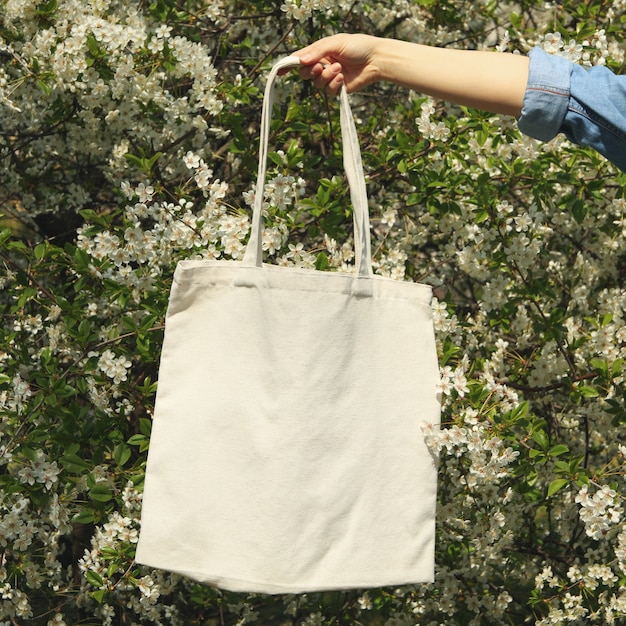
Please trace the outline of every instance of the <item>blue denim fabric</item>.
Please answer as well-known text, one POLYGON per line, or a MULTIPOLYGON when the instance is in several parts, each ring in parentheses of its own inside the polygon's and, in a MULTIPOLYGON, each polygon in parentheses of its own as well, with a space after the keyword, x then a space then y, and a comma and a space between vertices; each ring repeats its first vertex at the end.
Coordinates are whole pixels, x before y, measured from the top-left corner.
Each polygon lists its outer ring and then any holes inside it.
POLYGON ((519 129, 525 134, 542 141, 547 141, 562 132, 572 141, 580 145, 591 146, 626 173, 626 75, 616 75, 606 68, 599 66, 586 69, 559 56, 547 54, 538 47, 529 52, 530 62, 529 77, 521 116, 518 121, 519 129))

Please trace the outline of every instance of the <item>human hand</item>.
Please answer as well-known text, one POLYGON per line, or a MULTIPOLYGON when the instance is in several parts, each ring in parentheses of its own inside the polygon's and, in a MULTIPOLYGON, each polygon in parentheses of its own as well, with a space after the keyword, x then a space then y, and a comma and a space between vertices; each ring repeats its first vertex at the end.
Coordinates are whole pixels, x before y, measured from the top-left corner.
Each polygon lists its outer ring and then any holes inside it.
POLYGON ((378 39, 372 36, 357 34, 339 34, 321 39, 293 54, 301 60, 300 76, 305 79, 312 79, 316 87, 323 89, 330 95, 336 95, 344 83, 348 92, 357 91, 381 78, 379 69, 374 60, 378 39))

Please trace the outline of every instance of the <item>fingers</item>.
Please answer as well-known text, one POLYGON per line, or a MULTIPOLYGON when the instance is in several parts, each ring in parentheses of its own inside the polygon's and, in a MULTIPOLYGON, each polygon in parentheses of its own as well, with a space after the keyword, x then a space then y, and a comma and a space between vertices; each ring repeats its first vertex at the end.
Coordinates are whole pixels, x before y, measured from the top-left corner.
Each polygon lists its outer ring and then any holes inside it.
POLYGON ((315 86, 326 91, 330 95, 337 95, 345 79, 342 64, 336 61, 341 52, 346 35, 340 34, 321 39, 300 50, 295 53, 301 60, 300 76, 304 79, 312 79, 315 86))
POLYGON ((300 74, 303 79, 312 79, 314 84, 317 88, 324 89, 330 95, 336 96, 344 81, 344 77, 341 64, 336 62, 332 63, 324 59, 312 65, 304 66, 300 68, 300 74))
MULTIPOLYGON (((345 81, 342 65, 336 62, 331 62, 327 58, 310 65, 301 65, 299 68, 299 73, 302 79, 312 79, 316 87, 320 89, 324 89, 330 96, 336 96, 345 81)), ((283 75, 287 73, 289 69, 279 71, 279 75, 283 75)))

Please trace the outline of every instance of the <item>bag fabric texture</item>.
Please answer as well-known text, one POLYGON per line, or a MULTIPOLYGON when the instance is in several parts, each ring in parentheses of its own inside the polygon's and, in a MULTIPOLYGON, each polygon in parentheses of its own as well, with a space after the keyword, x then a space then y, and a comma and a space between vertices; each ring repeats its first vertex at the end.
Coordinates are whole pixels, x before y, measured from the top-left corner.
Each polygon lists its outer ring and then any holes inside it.
POLYGON ((258 178, 250 239, 242 261, 189 260, 180 262, 175 271, 167 313, 152 434, 148 457, 137 562, 177 573, 228 590, 275 594, 372 587, 433 581, 437 464, 424 442, 423 424, 439 424, 438 368, 431 311, 432 289, 426 285, 393 280, 373 274, 366 189, 356 129, 345 89, 339 94, 344 161, 354 212, 355 274, 266 265, 262 261, 262 207, 274 83, 280 69, 299 64, 297 57, 285 57, 274 66, 268 78, 262 114, 258 178))

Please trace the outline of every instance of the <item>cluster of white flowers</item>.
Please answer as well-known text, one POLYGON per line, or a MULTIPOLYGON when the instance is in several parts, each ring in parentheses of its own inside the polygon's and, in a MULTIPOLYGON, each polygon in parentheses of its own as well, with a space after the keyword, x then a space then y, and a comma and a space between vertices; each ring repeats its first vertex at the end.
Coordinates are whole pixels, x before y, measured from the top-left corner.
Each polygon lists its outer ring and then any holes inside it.
MULTIPOLYGON (((157 573, 143 576, 136 580, 126 580, 114 569, 110 567, 110 556, 130 545, 135 545, 138 540, 139 526, 136 507, 133 502, 138 496, 135 488, 128 486, 125 491, 127 500, 132 503, 130 507, 136 510, 130 517, 115 511, 102 526, 98 527, 91 541, 91 546, 78 561, 78 567, 84 574, 83 585, 85 589, 94 588, 94 582, 102 589, 114 588, 116 593, 127 598, 128 605, 136 614, 150 620, 161 621, 166 614, 171 621, 166 622, 177 626, 182 623, 174 612, 168 607, 159 605, 159 599, 162 593, 170 593, 172 585, 172 577, 157 573)), ((115 610, 111 604, 105 603, 94 608, 105 626, 112 624, 115 617, 115 610)))
POLYGON ((464 419, 466 425, 462 426, 455 425, 438 430, 429 425, 425 427, 426 443, 438 456, 444 449, 448 456, 459 458, 466 457, 469 463, 468 473, 458 477, 460 484, 466 484, 473 489, 480 484, 491 484, 510 475, 508 466, 519 456, 519 452, 515 451, 494 433, 489 425, 478 420, 469 410, 464 419))
POLYGON ((292 19, 299 21, 304 21, 310 18, 314 12, 321 12, 334 6, 334 3, 329 0, 286 0, 281 6, 281 10, 287 14, 292 19))
POLYGON ((450 395, 453 390, 458 394, 458 396, 463 397, 469 390, 465 373, 463 367, 458 367, 454 369, 450 366, 444 366, 440 372, 440 392, 445 395, 450 395))
POLYGON ((37 450, 31 460, 18 471, 18 476, 21 481, 27 484, 32 485, 39 483, 43 485, 46 490, 50 490, 56 482, 60 470, 56 461, 48 461, 45 452, 41 450, 37 450))
POLYGON ((26 402, 32 395, 32 391, 28 382, 22 378, 21 374, 16 374, 13 378, 12 383, 12 387, 10 391, 0 391, 0 408, 7 412, 14 412, 20 415, 26 402))
POLYGON ((620 63, 624 57, 624 51, 608 38, 604 29, 599 29, 590 40, 581 42, 571 39, 565 41, 560 32, 546 33, 538 43, 546 52, 560 55, 571 61, 588 66, 593 65, 604 65, 609 57, 620 63))
POLYGON ((432 306, 434 327, 437 334, 441 337, 457 337, 460 330, 459 325, 459 321, 456 315, 450 313, 446 303, 435 298, 433 298, 432 306))
POLYGON ((28 316, 22 319, 15 320, 14 325, 14 330, 19 331, 24 330, 30 334, 35 335, 43 329, 43 323, 41 313, 36 315, 28 316))
POLYGON ((594 539, 601 539, 612 528, 619 524, 622 519, 623 509, 620 501, 621 499, 616 491, 608 486, 604 485, 591 495, 587 485, 583 485, 576 496, 575 501, 580 504, 580 518, 583 522, 585 526, 585 530, 588 536, 594 539))
POLYGON ((429 98, 421 106, 421 112, 420 117, 415 120, 420 134, 424 139, 438 141, 446 141, 450 135, 450 130, 446 124, 442 121, 433 121, 431 118, 436 111, 433 98, 429 98))
MULTIPOLYGON (((28 172, 22 172, 17 162, 4 192, 7 197, 16 197, 25 176, 38 176, 40 185, 47 193, 34 192, 28 198, 21 194, 22 201, 32 214, 55 210, 62 203, 80 210, 94 200, 94 193, 88 181, 78 183, 59 171, 50 168, 50 156, 76 162, 101 161, 104 154, 109 164, 106 173, 110 181, 119 183, 129 169, 124 154, 132 151, 132 146, 153 146, 155 151, 187 134, 193 135, 198 146, 206 142, 210 130, 206 120, 219 114, 224 104, 218 93, 218 78, 207 46, 170 33, 172 27, 162 24, 154 28, 138 8, 119 2, 80 2, 76 0, 61 0, 55 4, 55 20, 45 28, 30 29, 36 22, 35 3, 12 0, 3 8, 10 23, 21 28, 31 37, 19 47, 15 45, 11 51, 26 69, 34 67, 44 76, 45 89, 53 92, 58 102, 74 103, 76 114, 63 121, 62 134, 43 132, 50 115, 49 98, 40 98, 42 82, 17 80, 13 89, 5 71, 1 76, 0 101, 10 102, 11 107, 3 107, 4 125, 17 131, 24 126, 39 135, 34 141, 31 161, 28 172), (185 97, 179 97, 175 86, 181 83, 189 85, 185 97)), ((168 167, 167 174, 180 175, 179 161, 173 160, 176 171, 168 167)))
POLYGON ((118 357, 112 350, 106 350, 99 356, 98 365, 101 371, 110 378, 111 378, 116 385, 127 380, 128 370, 133 364, 123 355, 118 357))
MULTIPOLYGON (((6 494, 0 504, 0 552, 2 556, 0 563, 0 619, 8 619, 7 624, 16 622, 16 618, 27 620, 33 617, 33 613, 29 595, 20 589, 19 580, 11 574, 14 564, 18 565, 27 584, 32 589, 40 589, 44 583, 41 568, 45 568, 48 585, 59 588, 61 584, 62 574, 58 556, 61 550, 59 539, 70 531, 71 527, 68 511, 55 492, 50 497, 48 505, 39 507, 31 502, 29 498, 18 494, 6 494), (41 563, 30 561, 29 555, 30 550, 41 555, 41 563)), ((35 484, 43 484, 45 489, 52 489, 57 483, 58 469, 55 462, 48 462, 43 451, 38 451, 30 462, 35 468, 33 472, 35 484)), ((30 476, 26 476, 26 484, 31 484, 30 476)), ((10 468, 13 473, 18 468, 10 468)), ((18 479, 21 471, 17 470, 18 479)))
MULTIPOLYGON (((139 299, 141 292, 152 290, 154 279, 171 266, 173 252, 194 249, 199 257, 216 258, 223 254, 237 259, 243 254, 244 246, 243 242, 248 233, 249 219, 247 215, 228 212, 221 202, 227 191, 227 184, 215 179, 211 184, 204 185, 205 205, 197 212, 192 202, 182 199, 175 203, 154 200, 154 187, 148 183, 140 183, 134 188, 126 182, 122 184, 122 190, 130 200, 138 200, 126 206, 125 215, 128 224, 123 234, 123 241, 118 235, 107 230, 91 235, 87 226, 78 230, 78 245, 97 261, 110 261, 112 265, 105 269, 105 277, 133 286, 139 299), (133 270, 136 265, 140 266, 140 271, 133 270)), ((196 176, 203 176, 203 162, 198 158, 196 176)), ((188 154, 185 161, 194 163, 188 154)))
POLYGON ((342 243, 342 246, 335 240, 326 234, 324 240, 325 247, 328 254, 330 266, 340 269, 342 271, 349 271, 350 264, 354 258, 354 252, 353 243, 351 239, 342 243))
MULTIPOLYGON (((0 612, 0 616, 4 617, 30 619, 33 615, 31 607, 26 594, 18 589, 13 588, 9 583, 0 584, 0 596, 3 606, 0 612)), ((7 620, 6 625, 10 626, 11 622, 7 620)))
POLYGON ((560 380, 567 373, 567 364, 555 341, 550 341, 545 344, 534 360, 528 379, 529 384, 534 387, 540 387, 545 386, 560 380))
POLYGON ((566 577, 562 578, 555 574, 551 566, 545 566, 541 572, 535 576, 535 588, 539 590, 548 589, 567 589, 563 597, 562 604, 558 605, 551 603, 546 617, 535 622, 541 626, 557 626, 564 623, 584 623, 617 624, 621 622, 616 619, 626 617, 626 595, 623 590, 619 588, 619 579, 609 565, 591 563, 584 566, 575 565, 569 568, 566 577), (602 594, 606 599, 605 605, 598 608, 592 609, 585 606, 585 595, 598 589, 615 589, 614 593, 606 591, 602 594))
POLYGON ((566 42, 563 39, 561 33, 557 32, 555 33, 547 33, 543 38, 541 45, 544 50, 551 54, 558 54, 574 62, 579 62, 583 57, 583 45, 572 39, 566 42))
POLYGON ((373 269, 377 274, 391 278, 395 280, 404 280, 406 275, 406 263, 408 256, 407 252, 403 248, 401 244, 399 247, 389 249, 386 253, 379 254, 373 262, 373 269))

